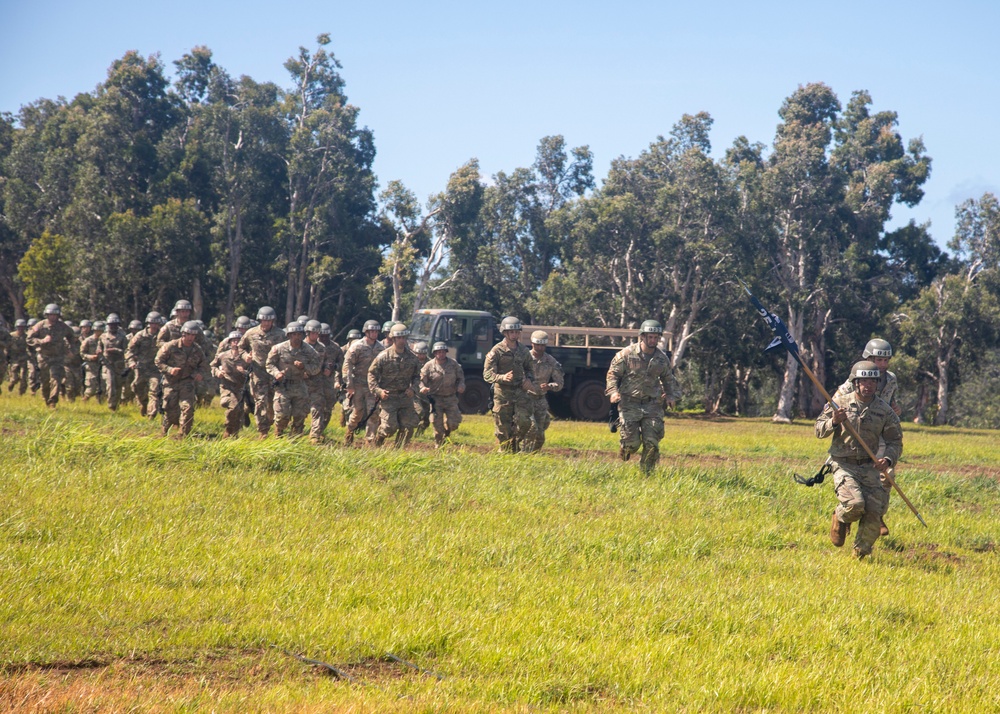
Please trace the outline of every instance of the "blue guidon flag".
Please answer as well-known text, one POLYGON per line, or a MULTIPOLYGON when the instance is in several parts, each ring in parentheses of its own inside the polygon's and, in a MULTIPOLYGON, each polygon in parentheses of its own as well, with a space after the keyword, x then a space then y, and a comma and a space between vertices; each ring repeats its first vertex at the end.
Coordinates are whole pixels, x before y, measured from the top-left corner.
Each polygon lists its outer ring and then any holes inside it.
POLYGON ((765 320, 775 335, 771 343, 763 351, 768 352, 784 346, 793 357, 801 364, 797 344, 780 317, 767 310, 762 304, 751 292, 748 287, 743 281, 738 279, 750 298, 753 305, 758 312, 765 320))

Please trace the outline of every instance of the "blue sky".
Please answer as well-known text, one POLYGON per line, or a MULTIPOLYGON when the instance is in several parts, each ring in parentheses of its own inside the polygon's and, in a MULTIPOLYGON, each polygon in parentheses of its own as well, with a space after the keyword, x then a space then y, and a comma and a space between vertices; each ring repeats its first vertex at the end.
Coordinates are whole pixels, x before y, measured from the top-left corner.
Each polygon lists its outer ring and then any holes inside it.
POLYGON ((0 0, 0 111, 15 112, 24 103, 94 90, 114 60, 133 48, 145 55, 159 53, 167 68, 195 45, 207 45, 228 72, 289 85, 282 63, 302 45, 314 47, 317 34, 330 32, 350 101, 360 107, 361 122, 373 130, 378 154, 375 166, 381 185, 399 178, 422 200, 443 189, 451 171, 476 156, 485 176, 531 164, 539 138, 562 133, 570 146, 589 145, 595 154, 595 174, 599 182, 614 157, 637 155, 684 114, 707 110, 714 118, 713 151, 720 156, 738 135, 771 145, 781 102, 801 84, 820 81, 830 85, 845 105, 853 90, 869 90, 875 111, 896 110, 903 139, 922 136, 934 164, 923 202, 913 210, 896 207, 893 224, 931 220, 933 237, 943 246, 954 232, 954 205, 989 190, 1000 195, 1000 144, 997 133, 1000 110, 1000 2, 757 2, 422 2, 201 2, 142 3, 102 0, 86 3, 45 0, 0 0))

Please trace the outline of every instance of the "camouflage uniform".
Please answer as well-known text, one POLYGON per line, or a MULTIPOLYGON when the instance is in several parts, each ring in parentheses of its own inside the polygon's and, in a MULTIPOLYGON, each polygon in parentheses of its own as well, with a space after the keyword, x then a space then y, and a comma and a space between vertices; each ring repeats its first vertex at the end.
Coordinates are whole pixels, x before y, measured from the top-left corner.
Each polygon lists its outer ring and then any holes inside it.
MULTIPOLYGON (((881 398, 892 407, 896 407, 896 396, 898 385, 898 381, 895 374, 887 370, 883 370, 879 379, 875 394, 881 398)), ((840 386, 834 396, 834 401, 839 404, 838 398, 855 392, 855 387, 852 380, 848 379, 845 383, 840 386)))
POLYGON ((7 374, 10 346, 12 339, 11 334, 0 318, 0 380, 7 374))
POLYGON ((157 334, 150 334, 149 329, 144 329, 133 336, 128 345, 125 355, 126 362, 133 372, 133 390, 142 415, 153 419, 158 412, 158 403, 160 394, 160 373, 156 366, 155 361, 157 350, 157 334))
POLYGON ((647 472, 655 468, 659 458, 659 443, 664 435, 664 401, 675 401, 681 397, 680 387, 673 373, 669 358, 661 349, 655 348, 653 353, 648 355, 641 351, 640 343, 633 343, 616 354, 607 373, 606 392, 609 396, 620 395, 619 410, 619 431, 622 457, 625 461, 642 446, 641 468, 647 472))
POLYGON ((296 349, 288 340, 274 346, 270 351, 266 360, 266 368, 269 375, 275 380, 273 405, 275 420, 276 435, 281 437, 291 420, 291 434, 300 436, 303 432, 305 419, 309 412, 309 390, 307 384, 308 378, 318 373, 320 366, 320 359, 317 351, 304 342, 296 349), (296 360, 303 363, 302 369, 293 364, 296 360), (278 375, 284 373, 280 380, 278 375))
POLYGON ((64 393, 68 400, 72 402, 78 397, 82 395, 83 371, 83 361, 79 353, 80 344, 80 340, 75 331, 72 331, 72 335, 66 360, 64 383, 64 393))
MULTIPOLYGON (((419 437, 430 426, 431 418, 431 403, 427 396, 417 392, 414 397, 414 408, 419 422, 416 429, 416 433, 419 437)), ((414 353, 418 359, 421 369, 430 361, 425 350, 423 353, 414 351, 414 353)))
POLYGON ((561 364, 546 352, 539 358, 532 352, 535 380, 538 390, 529 392, 528 401, 532 425, 524 442, 524 451, 531 452, 540 450, 545 442, 545 433, 550 423, 549 404, 547 398, 547 393, 561 391, 564 386, 564 374, 561 364), (553 382, 556 386, 546 392, 542 391, 540 385, 553 382))
POLYGON ((503 340, 494 346, 486 356, 483 373, 484 380, 493 385, 495 435, 502 451, 516 452, 519 448, 519 444, 527 435, 531 427, 531 414, 528 394, 522 386, 524 379, 535 382, 533 361, 529 349, 519 342, 512 351, 503 340), (501 381, 502 376, 513 370, 513 382, 501 381))
POLYGON ((449 435, 457 430, 462 420, 459 404, 458 390, 465 385, 464 372, 460 364, 449 356, 443 364, 434 359, 427 360, 420 372, 421 386, 430 389, 428 397, 433 400, 433 422, 435 442, 440 445, 449 435))
POLYGON ((320 368, 315 375, 310 375, 307 380, 310 410, 310 439, 315 443, 320 443, 323 438, 323 414, 326 408, 326 392, 324 388, 324 380, 328 378, 323 374, 324 370, 329 368, 327 361, 327 350, 325 345, 317 339, 316 343, 310 343, 308 339, 304 341, 317 352, 320 368))
POLYGON ((13 391, 14 387, 18 385, 20 395, 24 395, 27 391, 28 381, 28 349, 26 332, 20 333, 16 332, 11 335, 11 341, 8 354, 9 364, 9 376, 8 391, 13 391))
POLYGON ((414 409, 413 397, 419 390, 421 364, 415 354, 407 348, 398 354, 394 347, 385 349, 373 360, 369 368, 367 378, 369 391, 380 398, 381 420, 375 441, 376 446, 381 446, 385 439, 398 433, 396 447, 408 444, 418 423, 417 415, 414 409), (410 395, 405 394, 407 390, 411 391, 410 395))
POLYGON ((208 371, 208 362, 201 348, 196 342, 189 347, 184 347, 182 339, 168 341, 159 347, 154 361, 156 366, 162 374, 163 406, 163 425, 162 432, 165 437, 171 425, 179 426, 181 435, 188 435, 192 428, 196 404, 195 375, 199 374, 204 378, 208 371), (180 368, 181 372, 177 375, 168 374, 171 368, 180 368))
POLYGON ((61 319, 50 325, 46 319, 36 324, 27 335, 28 346, 35 348, 37 356, 38 381, 46 404, 54 408, 58 402, 59 393, 65 374, 65 363, 72 334, 72 330, 61 319))
POLYGON ((225 411, 226 424, 224 433, 226 437, 236 436, 243 427, 245 413, 244 409, 245 405, 243 396, 252 370, 252 363, 240 352, 234 357, 231 349, 226 351, 220 349, 211 363, 220 384, 220 404, 225 411))
POLYGON ((254 402, 254 413, 258 433, 263 436, 268 433, 274 420, 274 388, 273 381, 266 369, 266 360, 272 348, 286 340, 285 331, 275 325, 266 332, 259 326, 251 328, 244 334, 239 343, 240 350, 253 364, 250 387, 254 402))
POLYGON ((322 382, 324 395, 323 410, 321 415, 320 430, 321 435, 325 431, 331 419, 333 410, 340 397, 341 387, 341 372, 343 367, 344 353, 340 346, 332 340, 327 344, 325 344, 326 354, 324 365, 319 376, 322 382), (326 370, 330 371, 329 375, 324 374, 326 370))
MULTIPOLYGON (((370 346, 366 339, 360 339, 351 346, 345 355, 342 375, 345 390, 355 390, 350 402, 351 411, 347 426, 347 440, 350 441, 360 422, 374 411, 377 400, 369 389, 368 371, 375 358, 385 349, 379 341, 370 346)), ((374 440, 378 430, 377 422, 369 417, 366 427, 366 435, 369 440, 374 440)))
POLYGON ((109 327, 98 339, 98 347, 101 358, 103 382, 107 391, 108 405, 113 412, 117 409, 122 397, 122 378, 126 370, 125 363, 125 352, 127 345, 125 336, 121 328, 113 335, 109 327))
MULTIPOLYGON (((869 555, 880 533, 881 519, 888 507, 888 492, 882 485, 880 472, 860 444, 856 442, 843 425, 833 425, 833 410, 828 404, 814 425, 817 438, 833 438, 829 453, 832 457, 834 469, 834 485, 839 502, 834 517, 842 523, 850 524, 857 521, 859 525, 854 544, 855 553, 861 557, 869 555)), ((873 452, 878 448, 880 437, 885 441, 885 457, 893 464, 897 463, 902 451, 902 433, 898 416, 886 401, 876 395, 868 405, 861 401, 857 392, 853 391, 837 404, 847 410, 847 417, 854 429, 873 452)))
POLYGON ((83 361, 84 373, 84 401, 96 395, 100 401, 104 393, 101 374, 99 340, 100 334, 94 332, 81 342, 79 352, 83 361))

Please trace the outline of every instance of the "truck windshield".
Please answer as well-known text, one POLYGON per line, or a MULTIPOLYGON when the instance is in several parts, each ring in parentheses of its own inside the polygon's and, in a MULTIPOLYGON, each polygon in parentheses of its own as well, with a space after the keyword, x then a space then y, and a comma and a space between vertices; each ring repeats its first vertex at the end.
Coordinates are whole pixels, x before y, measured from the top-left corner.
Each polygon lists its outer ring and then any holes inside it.
POLYGON ((410 326, 410 341, 421 341, 430 342, 432 337, 431 332, 435 319, 435 315, 419 314, 413 316, 412 324, 410 326))

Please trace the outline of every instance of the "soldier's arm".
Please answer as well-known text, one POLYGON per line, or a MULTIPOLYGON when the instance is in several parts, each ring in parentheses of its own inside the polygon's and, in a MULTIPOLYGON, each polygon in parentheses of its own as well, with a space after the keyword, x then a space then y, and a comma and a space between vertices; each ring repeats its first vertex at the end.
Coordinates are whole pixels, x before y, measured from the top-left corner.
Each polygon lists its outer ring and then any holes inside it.
POLYGON ((417 396, 420 392, 421 380, 421 366, 414 356, 414 360, 416 363, 416 367, 413 371, 409 387, 413 394, 417 396))
POLYGON ((834 414, 831 406, 827 404, 817 419, 815 425, 815 433, 817 437, 821 439, 830 438, 834 433, 839 431, 840 427, 832 422, 834 414))
POLYGON ((550 383, 557 385, 548 391, 555 392, 561 391, 564 387, 565 380, 564 377, 564 371, 561 364, 553 358, 554 365, 552 374, 550 378, 550 383))
POLYGON ((886 444, 884 458, 889 461, 891 465, 895 465, 898 461, 902 453, 902 432, 899 419, 895 412, 891 412, 889 420, 883 429, 882 436, 886 444))
POLYGON ((380 355, 375 358, 369 367, 367 375, 367 383, 370 391, 377 396, 380 396, 379 381, 381 374, 381 364, 383 360, 380 359, 382 352, 380 355))
POLYGON ((345 354, 344 357, 342 369, 342 377, 344 389, 355 389, 353 377, 353 364, 355 351, 352 346, 345 354))
POLYGON ((623 373, 623 368, 622 366, 624 361, 622 356, 623 352, 619 352, 613 359, 606 375, 606 393, 614 402, 616 397, 620 398, 620 394, 619 390, 623 373))
POLYGON ((265 367, 267 372, 275 379, 281 379, 283 375, 279 365, 280 350, 278 348, 280 344, 272 346, 265 361, 265 367))
POLYGON ((318 352, 311 346, 307 344, 303 344, 307 349, 304 351, 306 356, 304 362, 306 375, 310 377, 317 375, 320 371, 322 367, 322 363, 318 352))
POLYGON ((157 350, 154 362, 158 370, 162 373, 168 373, 171 368, 168 362, 170 349, 169 344, 165 344, 157 350))
POLYGON ((497 355, 495 348, 489 352, 484 363, 483 374, 484 380, 488 383, 494 384, 500 381, 502 375, 497 373, 496 370, 497 355))
POLYGON ((466 384, 465 383, 464 370, 456 360, 453 364, 457 375, 456 380, 456 391, 460 391, 464 392, 466 384))

